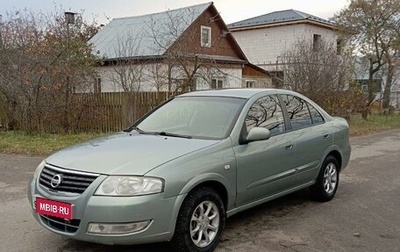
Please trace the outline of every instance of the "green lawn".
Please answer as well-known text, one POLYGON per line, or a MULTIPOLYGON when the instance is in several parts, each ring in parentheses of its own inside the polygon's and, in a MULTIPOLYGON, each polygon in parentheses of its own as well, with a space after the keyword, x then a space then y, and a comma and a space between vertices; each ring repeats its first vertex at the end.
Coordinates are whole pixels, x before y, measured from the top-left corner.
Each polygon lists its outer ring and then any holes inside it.
POLYGON ((101 136, 101 134, 97 133, 63 134, 38 134, 30 135, 20 131, 0 131, 0 153, 26 154, 27 155, 47 155, 55 151, 70 145, 101 136))
POLYGON ((352 115, 349 122, 350 128, 350 136, 357 136, 375 133, 377 132, 384 131, 392 129, 400 129, 400 114, 388 116, 384 115, 374 114, 369 115, 367 120, 362 119, 360 114, 352 115))
MULTIPOLYGON (((0 153, 9 153, 31 155, 47 155, 55 151, 70 145, 100 136, 105 134, 93 133, 67 134, 40 134, 30 135, 20 131, 0 131, 0 153)), ((350 135, 355 136, 364 135, 397 128, 400 129, 400 115, 395 115, 387 116, 376 114, 369 116, 367 121, 363 120, 360 115, 356 114, 351 116, 350 123, 350 135)))

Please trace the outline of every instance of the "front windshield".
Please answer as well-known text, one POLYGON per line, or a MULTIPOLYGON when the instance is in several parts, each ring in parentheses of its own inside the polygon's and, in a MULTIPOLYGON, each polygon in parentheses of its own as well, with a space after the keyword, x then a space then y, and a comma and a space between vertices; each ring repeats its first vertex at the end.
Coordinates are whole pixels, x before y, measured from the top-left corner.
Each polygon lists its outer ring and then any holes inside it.
POLYGON ((225 138, 229 135, 235 121, 245 101, 244 99, 223 97, 178 97, 167 103, 152 113, 137 125, 135 125, 138 130, 143 133, 162 133, 175 134, 194 138, 217 139, 221 139, 225 138))

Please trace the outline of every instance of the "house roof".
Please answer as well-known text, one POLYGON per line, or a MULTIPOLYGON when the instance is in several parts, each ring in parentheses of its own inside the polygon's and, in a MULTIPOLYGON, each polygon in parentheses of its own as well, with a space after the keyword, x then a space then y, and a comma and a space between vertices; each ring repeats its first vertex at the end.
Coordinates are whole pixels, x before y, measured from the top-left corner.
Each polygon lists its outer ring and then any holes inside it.
POLYGON ((208 3, 182 8, 159 13, 138 16, 119 18, 115 18, 88 41, 93 45, 94 53, 107 59, 136 57, 159 56, 163 55, 170 45, 209 7, 214 3, 208 3))
POLYGON ((278 11, 273 12, 263 15, 247 19, 233 23, 227 26, 232 30, 243 28, 248 28, 258 26, 263 26, 280 24, 298 21, 312 22, 322 24, 322 25, 333 26, 334 24, 332 22, 316 16, 299 11, 297 10, 290 9, 286 10, 278 11))

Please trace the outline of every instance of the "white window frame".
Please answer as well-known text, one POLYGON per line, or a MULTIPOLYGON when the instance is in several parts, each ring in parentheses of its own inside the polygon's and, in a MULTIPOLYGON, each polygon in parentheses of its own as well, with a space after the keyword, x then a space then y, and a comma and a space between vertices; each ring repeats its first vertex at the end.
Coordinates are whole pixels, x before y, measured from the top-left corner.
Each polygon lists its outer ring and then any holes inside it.
POLYGON ((211 47, 211 27, 205 26, 201 26, 200 34, 201 34, 200 38, 200 42, 202 47, 211 47), (203 34, 203 30, 207 30, 208 31, 207 34, 208 35, 207 38, 207 42, 204 42, 204 38, 205 39, 203 34))
POLYGON ((214 77, 211 80, 211 88, 214 89, 221 89, 223 88, 225 84, 225 80, 224 78, 214 77), (215 82, 215 86, 214 84, 213 82, 215 82))
POLYGON ((256 81, 252 80, 247 80, 245 81, 246 87, 247 88, 254 88, 256 83, 256 81))

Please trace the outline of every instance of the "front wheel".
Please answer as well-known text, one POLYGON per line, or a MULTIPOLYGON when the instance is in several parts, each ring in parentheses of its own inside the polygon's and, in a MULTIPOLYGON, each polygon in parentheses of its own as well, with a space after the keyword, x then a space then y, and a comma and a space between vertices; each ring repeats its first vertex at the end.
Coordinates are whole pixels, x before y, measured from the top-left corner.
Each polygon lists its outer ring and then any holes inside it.
POLYGON ((339 167, 338 162, 335 157, 331 156, 327 156, 322 165, 321 169, 316 182, 313 186, 310 187, 312 196, 315 200, 323 202, 330 201, 334 197, 338 187, 339 183, 339 167))
POLYGON ((190 193, 184 202, 179 213, 173 238, 171 242, 174 249, 174 251, 183 251, 187 252, 192 251, 204 252, 213 251, 217 246, 225 224, 225 220, 226 216, 225 212, 225 208, 222 200, 218 193, 212 188, 205 187, 203 188, 199 188, 190 193))

